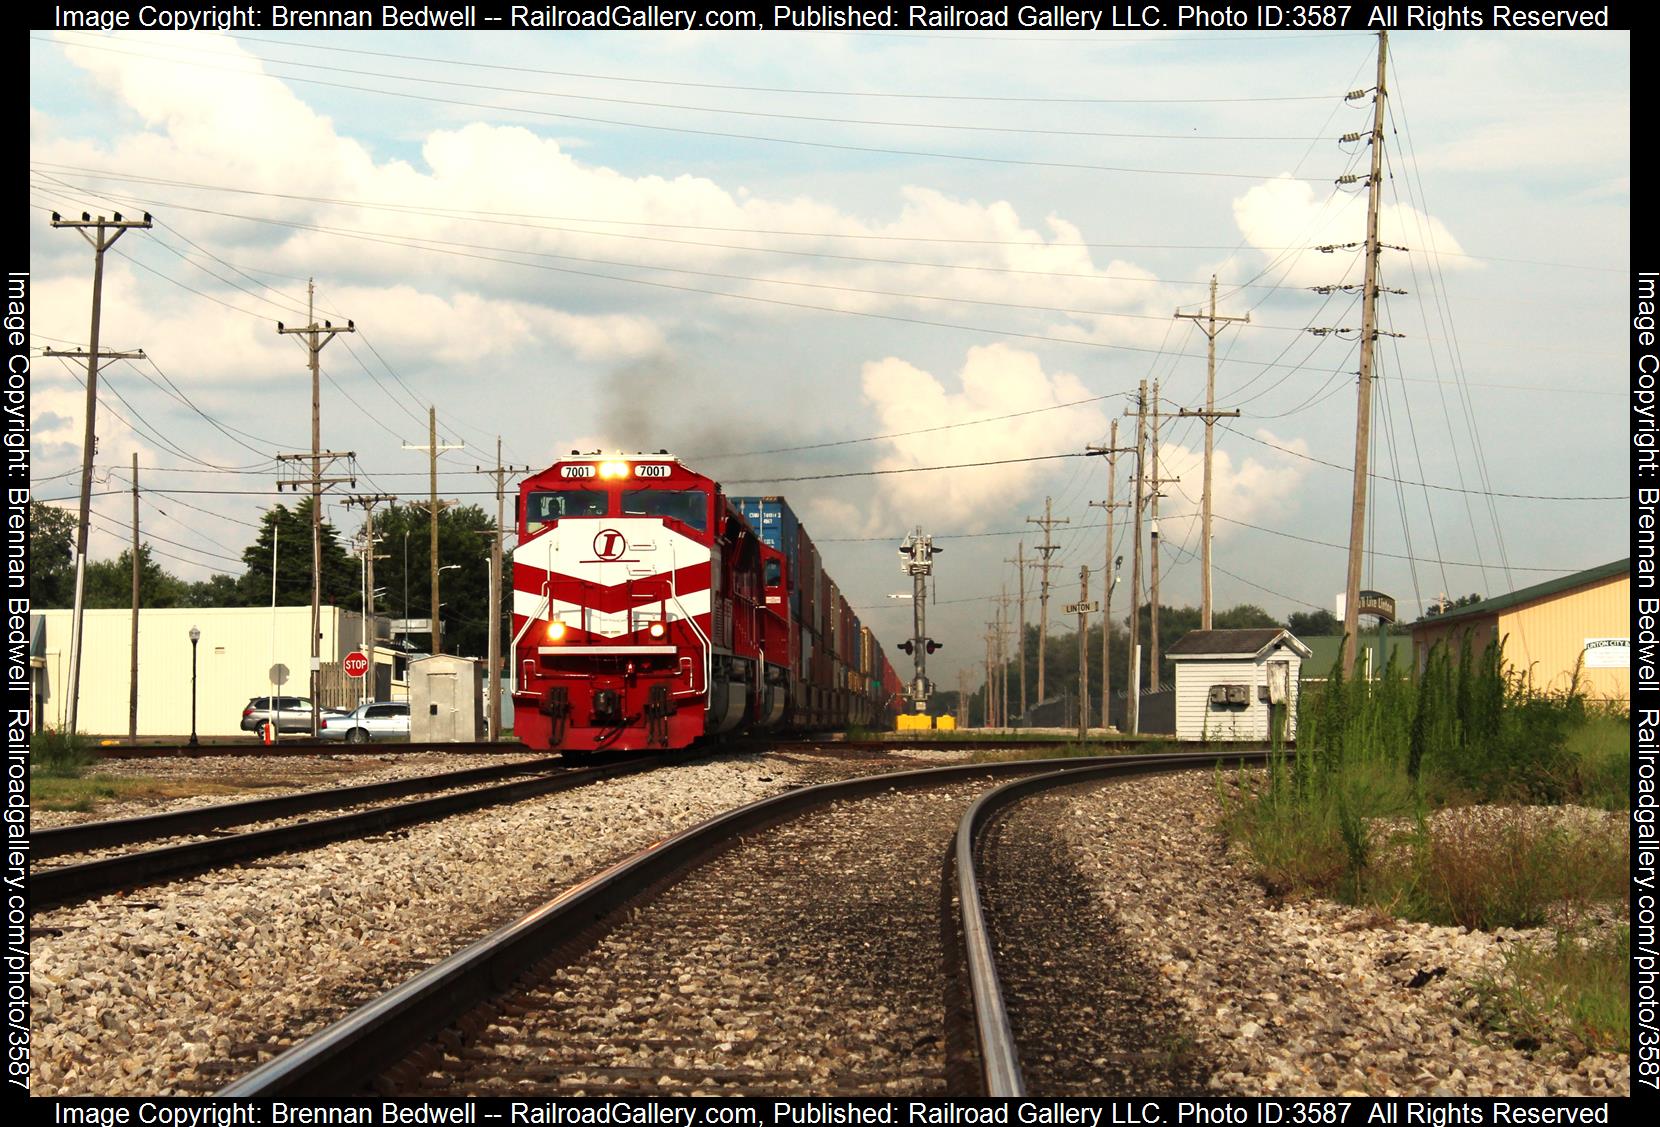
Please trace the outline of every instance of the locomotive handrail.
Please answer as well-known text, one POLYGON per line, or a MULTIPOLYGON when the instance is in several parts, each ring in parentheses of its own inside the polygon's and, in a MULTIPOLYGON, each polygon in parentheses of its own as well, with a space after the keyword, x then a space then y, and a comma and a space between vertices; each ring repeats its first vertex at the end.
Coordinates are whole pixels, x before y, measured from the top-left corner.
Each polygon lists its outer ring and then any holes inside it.
MULTIPOLYGON (((540 619, 543 613, 549 609, 551 604, 551 590, 543 592, 542 601, 535 613, 527 617, 524 625, 513 638, 509 650, 516 655, 519 643, 532 624, 540 619)), ((522 690, 519 682, 520 668, 519 664, 515 658, 512 664, 514 671, 513 693, 518 693, 522 690)))
MULTIPOLYGON (((668 577, 670 598, 698 639, 703 653, 704 682, 702 690, 693 689, 685 693, 670 695, 679 696, 696 696, 700 692, 709 695, 712 678, 712 642, 696 623, 695 617, 688 613, 678 596, 678 562, 673 541, 669 540, 670 569, 668 577)), ((711 586, 711 614, 713 610, 714 591, 711 586)))

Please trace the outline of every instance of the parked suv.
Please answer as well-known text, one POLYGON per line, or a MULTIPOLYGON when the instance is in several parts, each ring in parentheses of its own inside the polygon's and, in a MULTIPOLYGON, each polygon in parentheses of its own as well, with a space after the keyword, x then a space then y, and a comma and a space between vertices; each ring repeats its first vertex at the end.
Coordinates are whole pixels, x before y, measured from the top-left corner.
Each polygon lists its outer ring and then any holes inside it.
POLYGON ((381 701, 365 703, 355 710, 342 716, 332 715, 321 724, 320 737, 326 740, 344 740, 354 743, 393 740, 408 740, 410 733, 410 708, 406 701, 392 702, 381 701))
MULTIPOLYGON (((240 730, 259 734, 267 721, 275 721, 280 734, 310 734, 312 702, 308 699, 290 696, 267 697, 263 696, 250 699, 242 714, 240 730)), ((320 709, 319 724, 326 717, 338 717, 345 714, 339 709, 320 709)))

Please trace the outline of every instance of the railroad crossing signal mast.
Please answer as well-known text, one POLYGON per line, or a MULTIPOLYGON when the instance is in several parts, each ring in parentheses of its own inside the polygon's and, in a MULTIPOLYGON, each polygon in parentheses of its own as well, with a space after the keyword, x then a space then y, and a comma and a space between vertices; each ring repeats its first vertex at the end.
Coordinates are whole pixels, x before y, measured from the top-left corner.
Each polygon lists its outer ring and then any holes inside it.
POLYGON ((939 648, 939 644, 926 636, 925 621, 927 578, 932 572, 932 555, 939 550, 933 547, 930 536, 924 533, 919 527, 905 537, 898 551, 901 561, 901 570, 913 577, 913 638, 901 644, 898 649, 913 655, 915 668, 911 694, 916 713, 925 713, 932 687, 926 676, 926 656, 939 648))

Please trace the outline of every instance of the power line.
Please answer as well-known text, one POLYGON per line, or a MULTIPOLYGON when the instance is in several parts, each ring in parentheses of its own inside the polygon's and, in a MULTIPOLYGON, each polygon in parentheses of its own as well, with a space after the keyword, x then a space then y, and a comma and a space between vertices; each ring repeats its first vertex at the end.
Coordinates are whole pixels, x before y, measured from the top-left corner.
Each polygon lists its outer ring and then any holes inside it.
MULTIPOLYGON (((1369 477, 1376 480, 1395 482, 1405 485, 1478 496, 1551 501, 1629 501, 1629 495, 1544 495, 1478 490, 1402 479, 1376 473, 1368 473, 1369 477)), ((1297 458, 1346 472, 1353 472, 1353 468, 1308 455, 1246 433, 1224 424, 1216 424, 1222 428, 1240 437, 1297 458)))
MULTIPOLYGON (((546 118, 649 131, 850 152, 1012 166, 1159 176, 1193 176, 1260 181, 1279 178, 1267 173, 1228 172, 1204 170, 1139 168, 1064 161, 1047 161, 819 141, 677 126, 668 126, 549 110, 455 99, 285 74, 280 80, 418 102, 546 118)), ((80 44, 81 48, 141 58, 154 63, 177 65, 176 61, 100 45, 80 44)), ((279 77, 197 62, 188 65, 277 81, 279 77)), ((1290 177, 1310 182, 1322 182, 1318 177, 1290 177)))

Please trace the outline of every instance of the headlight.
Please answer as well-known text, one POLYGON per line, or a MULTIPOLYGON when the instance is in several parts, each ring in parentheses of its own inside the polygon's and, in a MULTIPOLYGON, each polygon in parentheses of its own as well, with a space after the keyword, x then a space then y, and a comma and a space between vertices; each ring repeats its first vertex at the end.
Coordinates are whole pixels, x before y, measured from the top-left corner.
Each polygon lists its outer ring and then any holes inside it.
POLYGON ((664 625, 660 622, 655 622, 650 625, 648 629, 648 633, 650 637, 659 639, 665 636, 666 631, 664 625))
POLYGON ((629 477, 629 465, 625 462, 611 461, 602 463, 600 467, 600 477, 607 479, 619 479, 629 477))
POLYGON ((548 641, 556 643, 562 641, 565 637, 568 631, 567 625, 561 621, 554 621, 550 623, 546 633, 546 637, 548 641))

